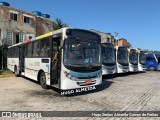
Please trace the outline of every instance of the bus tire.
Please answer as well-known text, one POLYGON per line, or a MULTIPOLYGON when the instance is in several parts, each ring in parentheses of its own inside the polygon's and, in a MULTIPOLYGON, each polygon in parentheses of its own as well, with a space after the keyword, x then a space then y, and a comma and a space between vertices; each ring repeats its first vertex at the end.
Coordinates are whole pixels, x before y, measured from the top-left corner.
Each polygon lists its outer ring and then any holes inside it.
POLYGON ((20 76, 16 65, 14 68, 14 70, 15 76, 18 77, 20 76))
POLYGON ((48 89, 49 87, 46 83, 46 76, 44 72, 41 72, 40 75, 39 80, 40 84, 43 89, 48 89))
POLYGON ((156 70, 154 66, 150 66, 149 69, 149 71, 155 71, 156 70))

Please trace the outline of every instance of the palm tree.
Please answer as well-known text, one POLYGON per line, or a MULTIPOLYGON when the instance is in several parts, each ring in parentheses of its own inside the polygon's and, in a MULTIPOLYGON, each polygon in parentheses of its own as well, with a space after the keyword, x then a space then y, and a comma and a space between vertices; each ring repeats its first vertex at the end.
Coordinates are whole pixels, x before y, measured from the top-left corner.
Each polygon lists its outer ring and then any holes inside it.
POLYGON ((53 23, 53 26, 55 30, 66 27, 67 27, 69 26, 65 23, 63 23, 61 19, 58 18, 57 17, 53 23))

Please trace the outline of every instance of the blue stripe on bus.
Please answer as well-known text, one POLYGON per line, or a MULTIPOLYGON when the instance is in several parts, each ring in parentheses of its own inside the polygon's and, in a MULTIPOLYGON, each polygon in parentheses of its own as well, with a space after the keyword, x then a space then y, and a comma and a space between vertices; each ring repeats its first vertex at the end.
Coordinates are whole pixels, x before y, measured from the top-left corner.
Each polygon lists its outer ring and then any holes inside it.
POLYGON ((88 76, 93 77, 91 76, 96 76, 100 75, 102 71, 100 69, 99 71, 91 72, 88 73, 84 72, 78 72, 70 71, 70 73, 69 74, 75 77, 90 77, 88 76))

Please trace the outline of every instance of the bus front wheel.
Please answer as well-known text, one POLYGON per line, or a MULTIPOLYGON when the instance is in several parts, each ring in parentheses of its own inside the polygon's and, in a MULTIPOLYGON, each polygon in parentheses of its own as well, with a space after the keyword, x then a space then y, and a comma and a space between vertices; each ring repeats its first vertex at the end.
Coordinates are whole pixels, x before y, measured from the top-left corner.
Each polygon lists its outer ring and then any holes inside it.
POLYGON ((149 71, 155 71, 156 70, 155 67, 151 66, 149 67, 149 71))
POLYGON ((42 88, 47 89, 50 87, 46 84, 46 76, 44 72, 43 71, 40 75, 40 84, 42 88))

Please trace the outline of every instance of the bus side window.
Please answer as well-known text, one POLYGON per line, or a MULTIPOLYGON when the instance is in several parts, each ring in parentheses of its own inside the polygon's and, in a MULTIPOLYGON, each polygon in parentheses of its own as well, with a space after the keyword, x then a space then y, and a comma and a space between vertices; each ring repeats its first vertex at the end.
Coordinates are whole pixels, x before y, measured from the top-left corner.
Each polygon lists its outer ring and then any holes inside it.
POLYGON ((7 57, 10 58, 11 56, 11 48, 9 48, 7 53, 7 57))
POLYGON ((17 58, 18 57, 17 54, 18 54, 17 51, 18 47, 16 45, 15 50, 15 57, 17 58))
POLYGON ((50 46, 49 39, 43 39, 45 40, 41 40, 40 45, 40 56, 44 56, 48 57, 50 53, 50 46))
POLYGON ((154 58, 153 54, 149 54, 148 56, 147 54, 146 60, 149 61, 155 61, 155 56, 154 58))
POLYGON ((39 56, 40 55, 39 42, 40 41, 36 41, 34 42, 33 43, 33 56, 39 56))
POLYGON ((53 51, 54 53, 57 52, 57 43, 55 42, 53 42, 53 51))
POLYGON ((10 48, 10 56, 12 59, 13 53, 13 48, 10 48))
POLYGON ((26 51, 26 55, 27 57, 31 57, 32 55, 32 50, 33 46, 32 48, 32 43, 28 43, 26 51))

